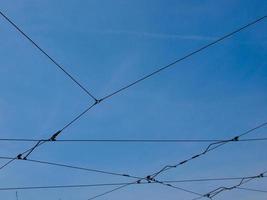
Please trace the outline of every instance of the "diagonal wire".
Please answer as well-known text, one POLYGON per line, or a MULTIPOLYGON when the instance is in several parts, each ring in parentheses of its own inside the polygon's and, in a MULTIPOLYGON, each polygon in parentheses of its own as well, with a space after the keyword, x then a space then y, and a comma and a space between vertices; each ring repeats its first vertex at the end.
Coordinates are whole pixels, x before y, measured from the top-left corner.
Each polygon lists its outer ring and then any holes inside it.
MULTIPOLYGON (((168 65, 161 68, 147 75, 128 85, 106 96, 99 100, 95 99, 89 92, 89 94, 95 101, 95 105, 94 103, 92 107, 97 104, 106 99, 111 97, 120 92, 156 74, 174 65, 179 62, 188 58, 198 53, 211 46, 212 46, 229 37, 261 21, 267 17, 265 16, 264 16, 252 22, 251 22, 244 26, 218 39, 213 42, 206 45, 179 59, 173 62, 168 65)), ((15 24, 1 12, 0 13, 0 14, 29 40, 42 52, 62 70, 74 81, 76 80, 68 73, 44 51, 33 41, 15 24)), ((66 128, 77 120, 89 110, 91 109, 89 107, 89 109, 82 113, 76 118, 64 127, 62 128, 64 129, 66 128)), ((211 145, 214 145, 219 144, 211 149, 214 149, 226 143, 231 142, 229 141, 224 141, 224 142, 213 144, 211 145)), ((41 142, 37 142, 40 143, 34 146, 30 153, 41 144, 41 142)), ((201 153, 204 154, 209 151, 211 150, 207 148, 205 152, 201 153)), ((197 155, 193 157, 190 160, 195 158, 200 156, 201 155, 197 155)), ((155 174, 153 177, 157 176, 158 174, 162 172, 161 170, 160 172, 155 174)), ((163 170, 166 171, 168 167, 173 168, 169 166, 168 166, 163 170)), ((79 83, 78 85, 83 89, 79 83)), ((184 163, 188 161, 187 159, 184 163)), ((28 157, 23 157, 26 158, 28 157)))
MULTIPOLYGON (((99 173, 104 174, 112 175, 116 176, 127 177, 137 179, 141 179, 141 177, 131 175, 124 173, 119 173, 107 171, 95 169, 90 168, 82 167, 71 165, 58 163, 46 161, 36 160, 32 159, 28 159, 24 160, 25 159, 20 159, 18 160, 25 161, 35 163, 37 163, 47 165, 62 167, 66 168, 79 170, 83 171, 99 173)), ((12 160, 15 159, 11 157, 7 157, 1 156, 0 159, 12 160)))
POLYGON ((118 190, 120 190, 126 187, 131 185, 136 184, 136 180, 135 182, 128 183, 121 186, 115 188, 111 190, 109 190, 105 192, 92 197, 87 200, 92 200, 106 195, 114 192, 118 190))
MULTIPOLYGON (((94 106, 107 99, 138 83, 166 69, 187 58, 192 56, 197 53, 202 51, 207 48, 216 44, 243 30, 261 21, 267 17, 265 16, 262 17, 257 19, 249 23, 244 26, 237 29, 232 32, 227 34, 216 40, 196 50, 177 60, 173 62, 168 65, 161 68, 147 75, 128 85, 98 100, 91 95, 89 94, 95 101, 95 103, 80 114, 70 122, 63 127, 62 130, 58 131, 56 136, 63 130, 67 128, 73 123, 76 121, 86 113, 94 106)), ((65 72, 66 72, 57 62, 53 59, 43 50, 30 38, 13 22, 5 15, 0 11, 0 15, 1 15, 12 25, 31 42, 53 62, 65 72)), ((29 155, 23 158, 26 159, 39 145, 38 143, 32 150, 29 155)), ((0 169, 2 169, 12 162, 8 163, 4 164, 6 165, 0 167, 0 169)), ((71 76, 67 73, 66 73, 70 78, 73 76, 71 76)), ((72 80, 74 80, 75 81, 76 80, 72 78, 72 80)))
MULTIPOLYGON (((217 148, 223 144, 234 141, 238 141, 240 136, 244 136, 254 131, 267 125, 267 122, 265 122, 247 131, 246 131, 238 136, 234 137, 233 139, 227 140, 223 140, 220 142, 216 142, 209 145, 209 146, 205 149, 206 150, 199 155, 203 155, 208 152, 216 148, 217 148)), ((64 167, 66 167, 76 169, 91 171, 102 173, 102 171, 101 170, 97 170, 87 169, 79 167, 67 165, 55 163, 43 161, 33 160, 27 159, 27 161, 38 163, 53 165, 64 167)), ((164 169, 156 173, 151 177, 149 177, 152 181, 155 181, 154 177, 155 178, 159 173, 161 173, 169 168, 164 168, 164 169)), ((142 180, 147 179, 149 178, 148 177, 144 178, 137 177, 124 174, 120 174, 120 175, 134 178, 140 178, 139 181, 142 180)), ((18 159, 18 157, 14 158, 6 157, 0 157, 1 158, 9 159, 8 164, 12 162, 17 159, 18 159)), ((22 153, 26 153, 33 150, 34 146, 33 148, 29 149, 22 153)), ((43 141, 39 143, 39 146, 45 143, 47 141, 43 141)), ((194 156, 190 159, 193 159, 198 157, 200 156, 194 156)), ((125 187, 132 184, 128 184, 123 187, 125 187)), ((180 163, 185 163, 184 161, 180 163)), ((111 174, 111 173, 107 172, 110 174, 111 174)), ((114 173, 112 173, 113 174, 114 176, 114 173)), ((4 166, 6 166, 5 164, 4 166)))
MULTIPOLYGON (((22 153, 17 155, 17 156, 12 158, 8 158, 9 160, 9 161, 5 163, 5 164, 0 167, 0 171, 1 170, 13 162, 18 159, 22 159, 22 155, 26 154, 27 153, 32 151, 35 147, 35 146, 31 148, 26 150, 22 153)), ((40 146, 45 143, 43 142, 42 142, 38 144, 40 145, 38 146, 40 146)), ((0 158, 3 159, 7 159, 5 158, 0 158)), ((25 158, 24 160, 26 160, 25 158)))
POLYGON ((91 105, 87 108, 81 113, 75 117, 75 118, 66 124, 63 128, 52 135, 49 139, 45 140, 38 140, 38 142, 31 148, 27 150, 22 153, 19 154, 11 160, 6 163, 0 167, 0 171, 1 170, 13 162, 17 159, 22 159, 26 160, 31 153, 37 148, 46 143, 49 141, 55 141, 59 134, 63 131, 67 129, 67 128, 78 120, 85 114, 90 110, 96 105, 97 105, 97 102, 95 102, 95 103, 91 105), (22 156, 27 153, 28 154, 23 157, 22 156))
POLYGON ((150 73, 123 87, 103 97, 101 100, 104 100, 113 96, 135 85, 165 70, 190 57, 212 46, 224 40, 253 25, 265 19, 267 16, 265 15, 239 28, 221 37, 216 40, 197 49, 174 61, 173 62, 168 64, 165 66, 161 67, 158 69, 150 73))
POLYGON ((93 99, 96 101, 97 100, 83 85, 68 72, 64 69, 64 67, 60 64, 53 58, 42 48, 34 41, 16 24, 8 17, 2 12, 0 10, 0 15, 10 24, 29 41, 41 52, 51 61, 67 76, 77 85, 93 99))
MULTIPOLYGON (((195 192, 190 190, 175 186, 171 185, 171 182, 164 182, 156 180, 153 180, 153 182, 149 181, 144 183, 145 182, 141 182, 142 180, 146 180, 146 178, 139 177, 127 174, 123 174, 114 172, 110 172, 101 170, 92 169, 88 168, 80 167, 69 165, 56 163, 44 161, 35 160, 27 159, 26 161, 43 164, 56 166, 74 169, 85 171, 95 172, 98 173, 111 175, 115 176, 119 176, 137 179, 139 179, 133 182, 119 184, 119 187, 116 190, 112 189, 112 192, 130 185, 136 184, 155 183, 156 183, 173 188, 179 190, 189 193, 198 195, 200 196, 201 194, 195 192)), ((0 159, 11 159, 13 158, 7 157, 0 157, 0 159)), ((40 189, 40 187, 35 188, 31 187, 28 189, 40 189)), ((98 194, 95 198, 102 196, 103 195, 98 196, 98 194)), ((111 192, 108 192, 104 194, 107 194, 111 192)), ((118 185, 118 184, 116 184, 114 185, 118 185)), ((48 186, 47 186, 48 188, 50 187, 48 186)))
POLYGON ((113 186, 123 185, 127 183, 101 183, 99 184, 87 184, 69 185, 60 185, 42 186, 35 186, 17 187, 6 187, 0 188, 0 191, 19 190, 29 190, 46 189, 54 189, 69 188, 73 188, 96 187, 113 186))

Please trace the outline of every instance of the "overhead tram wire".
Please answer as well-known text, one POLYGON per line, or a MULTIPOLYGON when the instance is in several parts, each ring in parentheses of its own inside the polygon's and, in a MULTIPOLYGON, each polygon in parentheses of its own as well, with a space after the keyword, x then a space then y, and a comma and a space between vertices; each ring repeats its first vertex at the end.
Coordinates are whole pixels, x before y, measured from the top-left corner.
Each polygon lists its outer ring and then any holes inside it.
POLYGON ((154 182, 142 183, 136 182, 136 181, 124 184, 112 189, 99 194, 88 199, 86 200, 92 200, 106 195, 122 189, 128 186, 132 185, 141 184, 145 184, 158 183, 162 185, 176 189, 184 192, 196 195, 202 197, 200 196, 204 196, 203 195, 193 191, 186 189, 180 187, 174 186, 169 183, 168 184, 164 182, 157 181, 155 180, 154 182))
POLYGON ((215 44, 219 43, 228 38, 251 26, 256 24, 267 18, 267 15, 265 15, 251 22, 250 22, 243 26, 221 37, 216 40, 201 47, 195 50, 176 60, 162 67, 161 67, 154 71, 149 74, 145 75, 142 77, 123 87, 103 97, 101 100, 104 100, 109 98, 131 87, 153 76, 163 71, 172 67, 178 63, 191 57, 192 56, 197 54, 210 47, 215 45, 215 44))
MULTIPOLYGON (((73 120, 68 124, 61 130, 54 134, 52 137, 56 134, 58 135, 61 131, 65 129, 80 118, 91 109, 91 108, 105 100, 121 92, 138 83, 172 66, 179 62, 188 58, 212 46, 222 41, 251 26, 261 21, 267 17, 267 16, 263 16, 263 17, 257 19, 233 31, 206 45, 202 47, 171 63, 149 74, 118 90, 112 93, 107 95, 100 99, 99 100, 95 98, 92 95, 92 98, 94 98, 95 102, 92 106, 90 106, 80 114, 73 120)), ((53 59, 40 48, 38 48, 39 46, 30 38, 14 23, 5 15, 0 11, 0 14, 10 23, 22 34, 29 40, 40 50, 46 55, 50 58, 51 61, 55 61, 53 59)), ((32 151, 40 145, 38 143, 35 148, 32 151)), ((60 65, 56 65, 62 69, 60 65)), ((0 169, 4 169, 1 166, 0 169)), ((41 144, 45 143, 46 142, 42 142, 41 144)), ((55 64, 57 63, 56 61, 55 64)))
POLYGON ((154 178, 164 172, 182 165, 186 164, 188 162, 198 158, 214 150, 228 143, 233 142, 237 142, 240 138, 244 136, 252 133, 257 130, 266 126, 267 126, 267 122, 265 122, 261 124, 240 134, 228 140, 224 140, 217 142, 212 143, 208 145, 206 149, 200 153, 193 156, 174 165, 167 165, 165 166, 160 170, 152 175, 149 175, 153 178, 154 178))
POLYGON ((99 100, 95 99, 95 103, 84 111, 79 115, 78 116, 76 120, 76 118, 71 122, 65 126, 62 130, 63 130, 73 123, 74 122, 81 117, 86 113, 94 106, 101 103, 103 101, 110 98, 119 93, 140 82, 143 81, 148 78, 178 63, 208 48, 224 40, 253 25, 260 22, 260 21, 264 20, 267 16, 266 15, 264 16, 259 18, 231 32, 206 45, 203 46, 196 50, 195 50, 188 54, 163 67, 162 67, 155 71, 127 85, 120 89, 105 96, 100 99, 99 100))
POLYGON ((50 141, 55 141, 61 132, 67 129, 67 128, 78 120, 86 113, 96 105, 97 105, 98 102, 96 102, 91 105, 69 122, 63 126, 63 128, 53 134, 49 139, 45 140, 38 140, 38 141, 34 146, 29 149, 26 150, 22 153, 20 153, 11 160, 4 164, 5 165, 0 166, 0 170, 1 170, 13 162, 18 159, 22 159, 26 160, 29 155, 37 148, 46 143, 50 141))
MULTIPOLYGON (((88 184, 82 184, 62 185, 56 185, 36 186, 29 186, 9 187, 0 187, 0 191, 19 190, 30 190, 49 189, 54 189, 73 188, 79 188, 96 187, 115 186, 119 186, 127 184, 130 184, 128 183, 116 182, 118 183, 108 183, 88 184)), ((206 182, 223 181, 227 181, 240 180, 245 179, 252 178, 252 176, 246 176, 244 177, 224 177, 212 178, 192 179, 172 180, 165 180, 162 182, 167 183, 185 183, 202 182, 206 182)), ((135 183, 138 184, 146 184, 144 185, 151 184, 155 184, 155 182, 143 182, 139 183, 135 183)), ((246 188, 243 188, 238 187, 237 189, 244 189, 246 188)), ((266 178, 267 176, 262 176, 266 178)), ((246 189, 250 190, 247 187, 246 189)))
MULTIPOLYGON (((160 174, 166 171, 172 169, 170 168, 175 168, 188 162, 206 154, 207 153, 216 149, 230 142, 238 142, 240 138, 246 135, 251 133, 256 130, 261 128, 267 125, 267 122, 265 122, 261 124, 233 138, 232 139, 226 140, 217 141, 208 145, 207 147, 202 153, 195 155, 190 158, 186 160, 182 161, 175 165, 167 165, 157 172, 152 175, 147 176, 151 178, 153 179, 160 174)), ((29 152, 31 153, 36 147, 36 146, 41 145, 50 140, 45 140, 36 145, 32 148, 25 151, 21 154, 20 153, 17 157, 11 158, 7 158, 10 159, 7 163, 0 167, 0 170, 7 166, 9 164, 18 159, 27 160, 27 157, 22 158, 22 155, 29 152)), ((4 157, 0 157, 0 159, 2 158, 4 157)), ((28 153, 27 156, 29 155, 28 153)))
MULTIPOLYGON (((125 173, 120 173, 112 172, 96 169, 89 168, 76 166, 72 165, 65 164, 52 162, 47 161, 43 161, 34 159, 29 159, 25 160, 20 160, 22 161, 35 163, 40 164, 49 165, 54 166, 67 168, 82 171, 93 172, 97 173, 113 175, 116 176, 127 177, 135 179, 141 179, 141 177, 135 176, 125 173)), ((250 178, 253 176, 246 176, 242 177, 228 177, 208 178, 191 179, 175 180, 163 180, 163 182, 168 183, 177 183, 196 182, 200 182, 219 181, 240 180, 246 178, 250 178)), ((10 160, 14 158, 10 157, 5 157, 1 156, 0 159, 5 159, 10 160)), ((146 183, 148 182, 141 182, 137 184, 141 184, 146 183)), ((266 177, 267 177, 267 176, 263 176, 266 177)))
MULTIPOLYGON (((52 142, 60 142, 58 143, 67 142, 71 142, 69 143, 76 142, 82 142, 109 143, 199 143, 218 142, 223 140, 221 139, 58 139, 54 141, 49 140, 45 139, 35 139, 17 138, 0 138, 0 142, 37 142, 41 141, 52 142)), ((241 139, 236 142, 250 142, 263 141, 267 141, 267 138, 250 138, 246 139, 241 139)))
MULTIPOLYGON (((136 181, 136 183, 139 183, 144 180, 147 181, 151 182, 155 182, 160 183, 160 181, 156 180, 155 178, 164 172, 177 167, 185 164, 191 161, 203 156, 212 151, 222 146, 231 142, 235 142, 237 141, 242 137, 246 135, 250 134, 255 131, 267 125, 267 122, 265 122, 261 124, 242 133, 228 140, 224 140, 217 142, 216 142, 209 144, 205 150, 198 154, 194 155, 193 156, 174 165, 167 165, 155 173, 154 173, 136 181)), ((112 190, 105 192, 88 199, 89 200, 95 199, 97 198, 105 195, 118 190, 120 189, 120 187, 114 189, 114 191, 112 190)), ((121 186, 121 188, 123 188, 130 185, 135 184, 133 183, 131 184, 125 184, 124 187, 121 186)), ((165 183, 163 182, 161 180, 161 183, 165 183)))
MULTIPOLYGON (((95 102, 92 106, 92 107, 96 105, 101 103, 103 101, 112 97, 117 94, 146 79, 176 64, 210 47, 230 37, 247 28, 265 19, 267 17, 266 15, 264 16, 259 18, 235 30, 229 33, 210 43, 206 45, 205 45, 198 49, 186 55, 167 65, 163 67, 162 67, 155 71, 143 77, 116 91, 107 95, 100 99, 95 101, 95 102)), ((75 119, 64 127, 63 129, 67 128, 70 125, 74 122, 81 117, 91 109, 91 106, 83 112, 79 115, 78 115, 77 119, 75 119)))
MULTIPOLYGON (((238 141, 239 137, 245 136, 246 135, 254 131, 267 125, 267 122, 265 122, 247 131, 246 131, 238 136, 234 137, 233 139, 227 140, 221 140, 223 141, 213 143, 208 146, 204 152, 206 152, 206 153, 202 153, 198 155, 203 155, 212 150, 213 150, 227 143, 231 142, 238 141), (212 147, 214 144, 218 146, 212 147)), ((99 170, 89 169, 73 166, 62 164, 55 163, 51 162, 41 161, 36 160, 26 159, 26 161, 44 164, 57 166, 69 168, 82 170, 91 171, 102 173, 104 171, 99 170)), ((169 168, 164 167, 163 169, 156 173, 151 176, 147 176, 149 177, 150 177, 151 181, 155 181, 155 177, 157 176, 164 171, 171 169, 169 168)), ((146 178, 142 178, 125 174, 120 174, 119 176, 129 177, 132 178, 137 178, 135 179, 141 178, 135 182, 137 182, 141 180, 147 180, 147 177, 146 178)), ((0 159, 9 159, 8 164, 13 161, 19 158, 15 157, 17 158, 7 157, 0 157, 0 159)), ((198 157, 200 156, 193 156, 192 158, 187 160, 186 162, 184 161, 180 162, 179 165, 181 165, 185 163, 198 157)), ((28 149, 28 150, 23 153, 26 153, 32 150, 33 149, 28 149)), ((116 173, 104 172, 104 173, 113 174, 113 175, 116 173)), ((18 159, 21 160, 25 160, 23 159, 18 159)), ((42 144, 44 143, 40 143, 40 145, 42 144)), ((132 184, 131 182, 130 186, 132 184)), ((4 167, 0 168, 1 169, 4 167)))
POLYGON ((68 72, 67 73, 66 69, 53 58, 42 48, 28 35, 14 22, 2 12, 0 10, 0 15, 10 24, 23 36, 33 45, 49 59, 53 63, 67 76, 77 85, 88 95, 94 100, 97 101, 97 100, 92 93, 90 93, 88 89, 87 89, 75 78, 68 72))
MULTIPOLYGON (((151 176, 145 177, 147 178, 142 178, 134 176, 123 174, 119 174, 111 172, 104 172, 105 173, 127 177, 139 179, 139 180, 129 183, 126 184, 107 192, 105 192, 105 194, 98 195, 89 199, 94 199, 96 198, 115 191, 125 187, 131 185, 138 183, 140 183, 140 180, 146 180, 151 181, 168 186, 172 187, 176 187, 171 185, 161 181, 161 183, 154 178, 164 171, 168 170, 167 168, 163 168, 163 169, 156 173, 151 176)), ((240 136, 241 137, 244 136, 254 131, 267 125, 267 122, 265 122, 237 136, 232 139, 228 140, 221 140, 223 141, 213 143, 208 146, 204 152, 204 153, 199 154, 199 156, 193 156, 190 160, 189 158, 186 162, 184 161, 180 162, 179 165, 186 163, 188 161, 196 158, 207 153, 208 152, 217 148, 223 144, 223 145, 230 142, 238 141, 240 136), (214 144, 218 146, 212 147, 214 144)), ((102 173, 104 171, 88 169, 79 167, 61 164, 43 161, 34 160, 26 159, 26 161, 32 162, 45 164, 69 168, 82 170, 91 171, 102 173)), ((6 157, 5 157, 0 157, 2 159, 11 159, 13 162, 14 158, 6 157)))
MULTIPOLYGON (((49 139, 55 140, 55 139, 58 135, 59 134, 80 118, 94 106, 100 102, 100 101, 93 96, 90 92, 75 79, 70 73, 66 71, 62 65, 61 65, 54 59, 44 50, 35 42, 17 25, 8 17, 2 12, 0 10, 0 15, 19 32, 29 41, 47 57, 51 61, 62 71, 74 82, 84 91, 93 99, 94 99, 95 103, 87 108, 80 114, 67 124, 59 131, 52 135, 53 136, 49 139)), ((25 159, 38 147, 43 144, 47 142, 48 141, 38 141, 36 145, 32 148, 28 150, 25 151, 29 153, 22 159, 25 159)), ((15 158, 20 158, 24 153, 20 154, 17 155, 19 156, 14 157, 14 159, 8 162, 1 166, 0 165, 0 170, 4 168, 17 159, 15 158)))
MULTIPOLYGON (((144 80, 164 70, 189 57, 202 51, 215 44, 220 42, 229 37, 253 25, 266 18, 266 16, 259 18, 256 20, 222 37, 217 40, 202 47, 183 57, 153 72, 147 75, 128 85, 106 96, 101 99, 97 100, 97 99, 93 97, 91 98, 94 98, 95 102, 93 105, 88 108, 83 112, 76 118, 68 124, 62 129, 64 129, 66 128, 77 120, 82 116, 95 105, 96 105, 105 100, 115 95, 144 80)), ((1 12, 0 14, 7 20, 19 31, 26 37, 27 35, 23 32, 8 18, 1 12)), ((40 145, 38 143, 33 149, 32 151, 40 145)), ((60 131, 56 133, 58 135, 61 131, 60 131)), ((45 53, 48 56, 44 51, 41 52, 45 53)), ((35 46, 38 48, 38 45, 35 46)), ((59 66, 57 65, 59 68, 60 66, 59 64, 59 66)), ((54 135, 52 137, 56 135, 54 133, 54 135)), ((29 37, 26 38, 30 39, 29 37)), ((44 143, 39 143, 41 144, 45 143, 43 142, 44 143)), ((52 58, 50 57, 49 57, 50 59, 52 58)), ((41 50, 43 49, 38 49, 41 50)))
POLYGON ((251 177, 247 178, 243 178, 238 184, 231 186, 222 186, 215 189, 205 194, 201 197, 195 198, 191 200, 196 200, 204 198, 207 198, 212 199, 219 194, 223 192, 232 190, 237 189, 241 186, 251 181, 256 179, 260 179, 264 177, 267 172, 267 171, 265 171, 263 172, 258 175, 251 177))

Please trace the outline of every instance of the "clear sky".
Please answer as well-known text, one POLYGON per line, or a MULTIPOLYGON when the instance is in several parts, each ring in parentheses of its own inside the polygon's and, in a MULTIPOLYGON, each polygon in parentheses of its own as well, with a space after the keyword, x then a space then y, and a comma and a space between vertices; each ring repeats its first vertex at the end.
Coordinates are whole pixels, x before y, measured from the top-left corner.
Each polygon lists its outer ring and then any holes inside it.
MULTIPOLYGON (((41 0, 0 0, 0 9, 16 23, 95 95, 99 98, 144 75, 229 32, 259 17, 267 14, 267 0, 220 0, 184 1, 164 0, 91 0, 85 1, 41 0)), ((59 139, 204 139, 230 138, 267 120, 267 19, 260 23, 219 44, 200 53, 178 64, 174 67, 104 102, 90 111, 80 120, 60 135, 59 139)), ((90 98, 2 18, 0 20, 0 138, 48 138, 93 102, 90 98)), ((191 156, 205 148, 206 144, 130 144, 85 143, 51 143, 42 146, 31 155, 32 159, 50 161, 110 171, 129 173, 140 176, 147 175, 159 169, 166 164, 172 164, 191 156)), ((228 144, 210 154, 181 167, 162 174, 159 178, 169 180, 255 175, 267 169, 266 142, 228 144)), ((16 161, 0 171, 0 187, 104 183, 132 181, 129 179, 20 161, 16 161)), ((154 184, 131 186, 98 199, 121 200, 148 199, 159 200, 163 199, 174 200, 180 199, 189 200, 197 196, 159 185, 154 184)), ((97 188, 18 191, 19 200, 85 200, 112 187, 97 188)), ((266 198, 265 194, 236 190, 220 194, 216 199, 254 200, 262 200, 266 198)), ((13 157, 35 143, 1 142, 0 155, 13 157)), ((238 182, 225 182, 177 184, 177 186, 203 193, 222 185, 230 185, 238 182)), ((267 188, 267 180, 257 180, 246 185, 263 190, 267 188)), ((0 191, 0 199, 15 200, 15 191, 0 191)), ((262 128, 249 137, 267 137, 267 128, 262 128)))

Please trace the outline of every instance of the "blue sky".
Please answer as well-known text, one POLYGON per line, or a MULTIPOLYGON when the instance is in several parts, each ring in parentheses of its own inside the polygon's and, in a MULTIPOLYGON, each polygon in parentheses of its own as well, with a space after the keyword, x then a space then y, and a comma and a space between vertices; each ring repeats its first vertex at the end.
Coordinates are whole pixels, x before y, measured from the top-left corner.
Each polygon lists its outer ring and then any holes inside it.
MULTIPOLYGON (((0 9, 13 20, 96 96, 101 97, 209 42, 267 13, 267 1, 215 1, 210 0, 196 1, 129 1, 99 1, 95 0, 83 1, 24 1, 1 1, 0 9)), ((132 88, 97 106, 75 124, 61 134, 60 139, 97 139, 106 138, 117 139, 164 138, 169 139, 230 138, 267 120, 267 69, 266 65, 267 49, 267 20, 258 24, 219 44, 132 88)), ((1 17, 0 22, 0 138, 47 138, 93 102, 85 93, 76 86, 44 56, 27 41, 1 17)), ((164 165, 182 160, 203 149, 206 144, 90 144, 57 143, 44 145, 34 152, 31 158, 75 165, 111 171, 124 172, 142 176, 158 170, 164 165)), ((177 180, 187 178, 198 178, 255 175, 267 168, 266 142, 230 144, 200 159, 162 175, 162 179, 177 180)), ((0 187, 67 184, 83 184, 128 181, 127 179, 17 161, 0 171, 0 187)), ((113 193, 101 199, 129 200, 136 199, 193 199, 194 195, 189 194, 158 185, 136 185, 113 193)), ((98 188, 24 191, 19 191, 20 200, 46 199, 57 200, 85 199, 112 188, 98 188)), ((13 156, 30 147, 33 143, 15 143, 1 142, 0 155, 13 156)), ((231 191, 220 195, 215 199, 264 199, 264 194, 241 191, 231 191)), ((222 185, 230 185, 237 182, 218 182, 220 183, 176 184, 179 186, 203 193, 222 185)), ((247 185, 256 188, 267 189, 267 180, 259 180, 247 185)), ((10 200, 15 199, 15 191, 0 192, 1 199, 10 200)), ((267 127, 254 133, 251 137, 266 137, 267 127)))

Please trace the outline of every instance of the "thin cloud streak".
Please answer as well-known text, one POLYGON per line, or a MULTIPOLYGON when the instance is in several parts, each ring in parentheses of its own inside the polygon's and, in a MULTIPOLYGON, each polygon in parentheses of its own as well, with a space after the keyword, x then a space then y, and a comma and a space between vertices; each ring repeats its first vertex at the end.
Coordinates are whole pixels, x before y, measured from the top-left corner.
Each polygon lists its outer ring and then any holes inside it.
POLYGON ((146 37, 158 39, 173 39, 186 40, 190 40, 207 41, 212 41, 218 38, 214 37, 205 36, 197 35, 187 35, 169 34, 160 33, 142 32, 135 31, 119 30, 104 30, 102 31, 92 31, 99 34, 119 35, 125 35, 139 37, 146 37))

